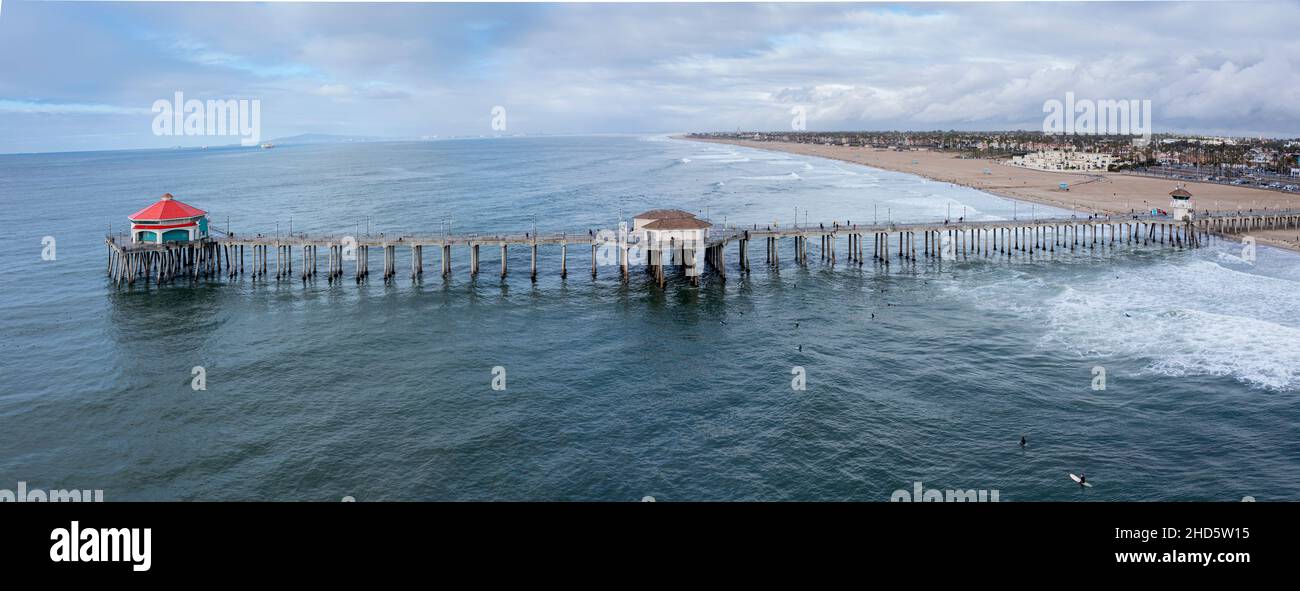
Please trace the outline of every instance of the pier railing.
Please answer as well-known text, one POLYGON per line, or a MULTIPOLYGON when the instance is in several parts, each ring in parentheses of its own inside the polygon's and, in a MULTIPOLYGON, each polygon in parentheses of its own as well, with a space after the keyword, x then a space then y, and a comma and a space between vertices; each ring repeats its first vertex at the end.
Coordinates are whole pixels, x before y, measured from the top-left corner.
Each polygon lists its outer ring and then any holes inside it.
POLYGON ((1103 249, 1120 245, 1157 245, 1178 248, 1197 248, 1209 237, 1269 230, 1300 228, 1300 210, 1229 211, 1197 212, 1191 220, 1176 220, 1169 216, 1144 214, 1124 216, 1096 215, 1010 220, 862 223, 823 222, 783 227, 761 224, 712 226, 704 243, 641 244, 635 235, 606 230, 571 233, 508 233, 337 235, 298 234, 278 236, 234 234, 187 242, 132 243, 117 235, 105 238, 109 249, 108 273, 116 284, 131 284, 138 280, 166 282, 185 277, 192 279, 248 275, 254 280, 315 279, 321 272, 330 281, 342 280, 348 265, 357 283, 369 279, 370 248, 378 248, 383 256, 383 279, 391 282, 397 275, 397 250, 408 251, 412 280, 423 278, 425 249, 435 249, 444 278, 453 272, 453 249, 468 250, 469 274, 476 277, 481 269, 481 247, 500 248, 500 276, 508 276, 508 248, 519 245, 530 249, 530 277, 537 279, 539 246, 559 246, 559 274, 568 275, 568 246, 590 246, 592 278, 600 266, 618 265, 622 278, 627 278, 631 267, 644 267, 661 286, 666 282, 666 268, 677 267, 694 284, 706 268, 724 282, 727 274, 726 249, 736 244, 736 266, 742 274, 750 271, 749 243, 758 238, 766 242, 766 264, 779 269, 782 239, 790 239, 795 263, 807 264, 813 251, 833 266, 840 258, 837 243, 847 243, 846 260, 859 265, 870 259, 888 268, 892 261, 914 262, 921 258, 945 259, 1103 249), (294 271, 295 251, 299 259, 298 273, 294 271))

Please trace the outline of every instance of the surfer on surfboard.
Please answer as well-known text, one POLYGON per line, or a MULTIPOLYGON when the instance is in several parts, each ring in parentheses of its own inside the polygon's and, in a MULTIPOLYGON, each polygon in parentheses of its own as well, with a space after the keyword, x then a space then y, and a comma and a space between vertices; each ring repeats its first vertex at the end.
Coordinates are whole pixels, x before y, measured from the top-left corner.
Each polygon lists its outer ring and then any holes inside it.
POLYGON ((1022 435, 1022 437, 1019 443, 1020 447, 1024 448, 1025 446, 1026 448, 1027 442, 1026 437, 1022 435))

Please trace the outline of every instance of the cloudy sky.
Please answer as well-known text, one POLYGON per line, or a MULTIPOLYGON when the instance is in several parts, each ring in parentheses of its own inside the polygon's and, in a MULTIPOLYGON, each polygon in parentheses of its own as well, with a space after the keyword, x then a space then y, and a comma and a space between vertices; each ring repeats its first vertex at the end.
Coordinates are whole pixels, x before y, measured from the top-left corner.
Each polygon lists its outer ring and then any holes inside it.
POLYGON ((504 106, 508 133, 600 133, 789 128, 794 105, 806 108, 808 129, 1042 129, 1044 101, 1073 92, 1080 98, 1151 99, 1155 130, 1300 137, 1300 2, 1206 3, 795 4, 652 5, 242 4, 54 2, 4 0, 0 12, 0 152, 106 149, 230 143, 210 138, 155 137, 151 104, 181 91, 190 99, 260 99, 263 138, 314 133, 410 137, 491 134, 491 109, 504 106))

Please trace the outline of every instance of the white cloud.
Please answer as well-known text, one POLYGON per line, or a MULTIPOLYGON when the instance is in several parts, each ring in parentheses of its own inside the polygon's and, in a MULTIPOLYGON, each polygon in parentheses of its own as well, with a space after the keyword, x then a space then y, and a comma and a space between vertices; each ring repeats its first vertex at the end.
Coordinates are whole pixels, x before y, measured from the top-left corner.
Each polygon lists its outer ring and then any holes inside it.
MULTIPOLYGON (((268 133, 283 135, 313 131, 400 136, 489 133, 487 111, 494 105, 508 106, 513 132, 597 132, 788 128, 792 104, 807 106, 809 129, 900 129, 1037 127, 1043 102, 1073 92, 1080 98, 1151 99, 1156 130, 1258 133, 1300 135, 1300 3, 1170 3, 1031 3, 885 5, 803 4, 517 5, 303 4, 144 5, 61 3, 26 3, 5 16, 6 35, 0 37, 0 99, 8 99, 7 113, 29 114, 67 112, 113 114, 111 105, 146 105, 179 89, 189 96, 261 98, 268 133), (93 39, 94 52, 70 51, 64 39, 93 39), (121 22, 134 22, 139 30, 121 31, 121 22), (241 23, 238 27, 213 27, 214 22, 241 23), (43 97, 41 108, 23 97, 43 97)), ((18 115, 8 117, 11 130, 23 125, 18 115)))

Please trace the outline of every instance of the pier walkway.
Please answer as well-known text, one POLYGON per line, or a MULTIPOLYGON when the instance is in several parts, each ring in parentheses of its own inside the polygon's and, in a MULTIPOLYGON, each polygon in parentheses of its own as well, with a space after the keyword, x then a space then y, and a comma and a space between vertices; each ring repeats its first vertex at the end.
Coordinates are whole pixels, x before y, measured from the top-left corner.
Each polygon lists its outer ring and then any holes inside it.
POLYGON ((358 283, 369 279, 372 247, 382 254, 382 276, 387 283, 398 275, 398 249, 406 250, 413 281, 424 276, 426 250, 432 249, 439 260, 441 276, 451 276, 455 251, 467 252, 470 276, 479 275, 484 247, 500 250, 500 276, 507 277, 510 246, 529 249, 531 278, 537 280, 539 247, 559 247, 559 276, 568 277, 569 245, 590 249, 590 272, 594 279, 600 266, 615 265, 626 280, 632 267, 643 267, 663 287, 667 269, 676 266, 695 285, 705 270, 726 281, 728 246, 736 246, 734 269, 746 274, 751 268, 750 241, 762 240, 766 264, 779 269, 783 239, 794 263, 806 266, 812 253, 832 265, 842 260, 859 266, 870 260, 883 266, 929 258, 943 260, 1096 249, 1124 245, 1153 245, 1170 248, 1196 248, 1213 236, 1240 236, 1255 231, 1300 228, 1300 210, 1274 211, 1197 213, 1193 221, 1176 221, 1166 216, 1082 217, 999 221, 860 224, 823 223, 781 227, 764 225, 711 227, 703 244, 672 243, 644 244, 634 235, 622 236, 611 230, 585 233, 456 234, 349 235, 225 236, 186 242, 134 243, 109 235, 107 273, 116 286, 141 281, 163 283, 184 279, 249 276, 254 281, 325 278, 333 283, 349 275, 358 283))

